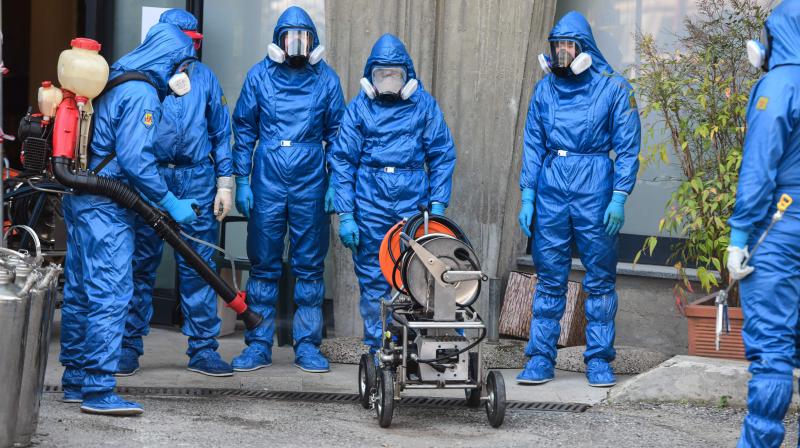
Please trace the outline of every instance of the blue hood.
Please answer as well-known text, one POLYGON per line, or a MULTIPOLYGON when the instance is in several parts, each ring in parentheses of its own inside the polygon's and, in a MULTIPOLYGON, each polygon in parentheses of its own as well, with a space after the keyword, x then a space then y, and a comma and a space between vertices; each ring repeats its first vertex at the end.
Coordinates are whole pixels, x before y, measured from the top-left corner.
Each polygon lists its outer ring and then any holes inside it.
POLYGON ((371 81, 371 73, 374 66, 379 65, 400 65, 405 66, 407 73, 409 79, 417 78, 412 61, 402 41, 392 34, 384 34, 375 43, 367 60, 365 67, 363 76, 371 81))
POLYGON ((772 38, 771 49, 769 60, 769 69, 782 65, 800 65, 800 24, 800 0, 783 0, 771 13, 766 22, 766 26, 772 38))
POLYGON ((311 18, 305 10, 296 6, 291 6, 282 13, 277 22, 273 35, 273 43, 279 45, 279 38, 284 32, 290 29, 304 29, 310 31, 313 35, 313 45, 312 49, 319 45, 319 40, 316 28, 311 18))
POLYGON ((129 53, 125 55, 112 65, 112 78, 126 71, 137 71, 145 73, 155 83, 162 98, 169 93, 168 81, 173 74, 177 63, 187 57, 194 55, 193 41, 174 25, 165 23, 159 23, 151 27, 143 43, 129 53))
POLYGON ((161 14, 159 21, 161 23, 168 23, 177 26, 180 30, 195 31, 198 29, 198 22, 195 16, 185 10, 179 9, 171 9, 161 14))
POLYGON ((589 23, 581 13, 574 11, 570 11, 561 18, 551 31, 549 35, 549 41, 567 38, 577 41, 580 44, 582 51, 590 54, 593 61, 590 70, 596 74, 601 74, 604 72, 613 73, 613 69, 607 62, 598 48, 596 43, 589 23))

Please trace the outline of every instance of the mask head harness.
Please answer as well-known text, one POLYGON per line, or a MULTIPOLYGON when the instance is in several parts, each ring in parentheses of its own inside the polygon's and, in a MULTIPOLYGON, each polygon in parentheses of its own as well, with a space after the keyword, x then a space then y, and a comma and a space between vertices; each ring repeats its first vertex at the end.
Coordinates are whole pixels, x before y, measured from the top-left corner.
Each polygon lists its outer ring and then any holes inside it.
POLYGON ((592 64, 592 56, 588 53, 584 52, 579 42, 570 38, 555 38, 550 40, 550 56, 541 53, 538 58, 542 70, 546 73, 552 73, 557 76, 561 77, 576 76, 586 71, 592 64))
POLYGON ((772 44, 772 36, 766 24, 762 29, 760 40, 749 40, 746 44, 747 58, 751 65, 765 72, 769 71, 769 62, 771 54, 772 44))
POLYGON ((186 71, 190 63, 198 60, 198 58, 194 56, 189 56, 182 59, 174 65, 172 72, 174 73, 168 82, 168 84, 173 94, 177 96, 182 96, 188 93, 191 89, 191 83, 188 75, 186 71))
POLYGON ((372 68, 371 76, 372 82, 365 77, 360 80, 362 90, 370 99, 388 102, 395 102, 401 100, 406 100, 414 94, 420 85, 416 78, 408 79, 407 71, 405 67, 401 65, 378 65, 372 68))
POLYGON ((291 68, 302 68, 307 63, 311 65, 315 65, 323 58, 325 50, 324 46, 318 45, 312 50, 314 40, 314 36, 312 32, 306 29, 288 29, 281 34, 279 38, 280 46, 272 42, 268 47, 268 55, 271 60, 279 64, 286 62, 291 68))

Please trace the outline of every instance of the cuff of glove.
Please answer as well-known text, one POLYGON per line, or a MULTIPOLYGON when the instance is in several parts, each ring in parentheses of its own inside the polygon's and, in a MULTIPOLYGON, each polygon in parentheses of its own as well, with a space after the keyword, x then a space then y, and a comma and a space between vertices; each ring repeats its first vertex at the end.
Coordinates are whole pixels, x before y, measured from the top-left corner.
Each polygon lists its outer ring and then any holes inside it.
POLYGON ((172 207, 178 200, 174 194, 172 192, 168 191, 167 193, 158 203, 159 206, 165 209, 168 209, 172 207))
POLYGON ((240 186, 245 185, 249 186, 250 181, 249 176, 237 176, 235 181, 237 186, 240 186))
POLYGON ((216 180, 216 185, 217 189, 232 189, 234 185, 234 181, 232 177, 228 176, 224 176, 222 177, 218 177, 216 180))
POLYGON ((736 228, 732 228, 730 236, 730 246, 736 246, 734 247, 744 248, 747 244, 749 237, 749 233, 741 229, 736 228))
POLYGON ((628 195, 627 193, 620 191, 614 191, 612 197, 612 202, 613 202, 624 205, 627 199, 628 195))
POLYGON ((535 198, 535 190, 532 188, 526 188, 522 190, 521 198, 521 202, 523 203, 530 202, 528 203, 533 203, 535 198))

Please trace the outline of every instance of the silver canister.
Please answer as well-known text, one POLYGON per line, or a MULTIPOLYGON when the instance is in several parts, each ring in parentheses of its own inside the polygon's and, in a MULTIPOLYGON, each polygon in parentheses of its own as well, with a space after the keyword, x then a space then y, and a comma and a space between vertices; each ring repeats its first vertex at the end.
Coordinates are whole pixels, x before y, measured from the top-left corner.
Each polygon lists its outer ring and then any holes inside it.
POLYGON ((0 401, 0 447, 5 448, 13 445, 16 425, 25 351, 25 336, 27 331, 28 311, 29 301, 20 299, 11 288, 12 274, 6 270, 0 270, 0 378, 3 382, 4 396, 0 401))
MULTIPOLYGON (((38 268, 33 272, 29 272, 24 276, 33 275, 39 279, 27 295, 30 303, 27 330, 24 361, 14 441, 14 445, 20 447, 29 446, 38 424, 38 415, 46 368, 50 334, 56 299, 56 288, 58 276, 60 269, 52 266, 44 269, 38 268)), ((19 284, 20 272, 18 265, 16 283, 19 284)))

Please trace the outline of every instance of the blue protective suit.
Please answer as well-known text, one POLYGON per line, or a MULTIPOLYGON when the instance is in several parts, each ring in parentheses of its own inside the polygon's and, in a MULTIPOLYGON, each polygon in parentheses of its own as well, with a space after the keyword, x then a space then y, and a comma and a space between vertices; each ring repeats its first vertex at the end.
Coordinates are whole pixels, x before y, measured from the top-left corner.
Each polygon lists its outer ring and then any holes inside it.
MULTIPOLYGON (((797 347, 800 337, 798 315, 800 307, 800 208, 793 204, 772 230, 748 263, 756 269, 741 281, 740 290, 744 318, 743 337, 751 374, 748 393, 748 414, 744 421, 739 447, 780 447, 784 437, 783 420, 789 406, 792 394, 792 369, 798 367, 797 347)), ((779 197, 786 192, 797 202, 800 197, 800 48, 796 45, 800 40, 800 0, 785 0, 773 10, 766 23, 772 38, 772 50, 769 60, 769 70, 752 89, 747 112, 747 129, 734 212, 728 224, 749 233, 749 248, 753 246, 770 221, 779 197)))
MULTIPOLYGON (((160 175, 164 178, 168 189, 180 199, 196 199, 202 214, 193 223, 182 225, 182 229, 193 237, 216 244, 218 239, 218 224, 212 211, 216 190, 216 177, 232 176, 229 110, 219 82, 209 67, 199 61, 192 62, 185 71, 190 78, 191 90, 185 96, 168 95, 162 103, 162 114, 153 150, 160 175)), ((135 227, 135 250, 133 260, 134 294, 126 324, 123 346, 135 350, 139 355, 143 354, 142 336, 149 333, 149 322, 152 316, 152 296, 156 273, 162 254, 163 242, 153 229, 137 216, 135 227)), ((180 302, 184 318, 183 333, 189 337, 188 357, 206 348, 216 349, 218 345, 215 339, 219 332, 220 321, 217 315, 216 292, 177 254, 176 260, 179 277, 180 302)), ((174 24, 182 30, 197 30, 197 18, 182 9, 172 9, 162 14, 160 22, 174 24)), ((189 244, 213 268, 214 249, 190 240, 189 244)))
MULTIPOLYGON (((338 75, 323 61, 295 69, 266 58, 249 69, 232 117, 235 141, 233 153, 234 175, 249 177, 254 200, 248 224, 247 252, 252 265, 247 286, 247 301, 252 310, 265 318, 257 329, 245 331, 245 340, 248 346, 256 342, 270 348, 273 342, 278 286, 281 275, 285 236, 288 228, 291 253, 290 261, 296 280, 294 298, 297 308, 294 315, 293 334, 295 351, 298 355, 306 349, 317 350, 322 338, 322 306, 324 298, 323 269, 329 243, 329 219, 324 210, 324 197, 327 189, 326 152, 323 142, 330 144, 337 134, 344 107, 343 95, 338 75)), ((286 30, 301 28, 313 32, 315 48, 319 43, 316 28, 308 14, 299 7, 290 7, 280 17, 274 30, 273 43, 278 44, 280 35, 286 30)))
POLYGON ((564 77, 548 74, 536 86, 529 107, 524 136, 524 149, 520 183, 521 188, 535 190, 534 235, 532 253, 538 276, 538 282, 533 302, 533 315, 526 355, 542 357, 555 364, 561 317, 565 309, 568 277, 571 267, 571 242, 575 242, 586 270, 583 286, 588 295, 585 304, 587 321, 585 363, 594 358, 610 361, 614 359, 615 317, 617 306, 615 287, 617 256, 617 237, 607 235, 603 224, 604 214, 614 191, 630 194, 634 186, 639 164, 640 122, 631 86, 609 66, 598 49, 587 21, 580 13, 570 11, 556 24, 548 39, 574 39, 593 59, 592 67, 581 74, 564 77), (608 156, 612 149, 617 154, 614 161, 608 156))
MULTIPOLYGON (((452 176, 455 166, 456 153, 451 135, 436 101, 420 84, 419 89, 406 100, 391 102, 372 100, 362 91, 348 105, 337 140, 332 151, 333 184, 336 190, 335 207, 338 213, 354 213, 359 232, 359 246, 352 253, 360 288, 360 311, 364 324, 364 341, 370 347, 379 347, 381 338, 380 300, 389 298, 391 287, 382 274, 379 266, 378 253, 381 241, 390 227, 402 219, 417 214, 419 205, 437 202, 447 205, 450 201, 452 176)), ((373 67, 377 65, 404 65, 409 79, 416 78, 413 63, 402 42, 394 35, 386 34, 377 40, 366 63, 363 76, 370 80, 373 67)))
MULTIPOLYGON (((93 195, 64 196, 64 215, 68 231, 66 275, 62 321, 60 362, 66 367, 63 382, 65 388, 77 388, 82 384, 84 394, 110 392, 116 384, 113 375, 117 368, 126 315, 133 290, 131 262, 134 249, 134 213, 119 206, 109 198, 93 195)), ((90 150, 89 168, 95 168, 112 149, 118 154, 99 174, 129 183, 152 202, 159 202, 167 193, 167 186, 157 171, 153 148, 161 112, 161 100, 168 92, 167 82, 177 61, 193 54, 192 41, 172 24, 158 24, 152 27, 141 45, 115 63, 111 68, 112 79, 126 71, 140 71, 150 77, 157 89, 142 81, 130 81, 117 86, 94 103, 94 135, 90 150)))

